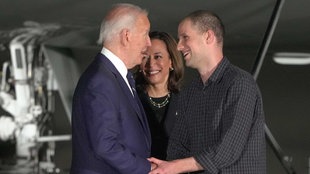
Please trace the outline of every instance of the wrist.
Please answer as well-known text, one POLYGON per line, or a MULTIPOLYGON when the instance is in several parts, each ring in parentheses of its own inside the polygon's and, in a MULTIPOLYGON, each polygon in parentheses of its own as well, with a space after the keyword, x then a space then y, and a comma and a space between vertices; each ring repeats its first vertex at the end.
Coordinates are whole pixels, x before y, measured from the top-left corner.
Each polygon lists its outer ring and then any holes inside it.
POLYGON ((178 172, 182 173, 198 171, 203 170, 202 166, 192 157, 188 158, 187 158, 175 160, 172 162, 174 162, 177 169, 181 171, 178 172))

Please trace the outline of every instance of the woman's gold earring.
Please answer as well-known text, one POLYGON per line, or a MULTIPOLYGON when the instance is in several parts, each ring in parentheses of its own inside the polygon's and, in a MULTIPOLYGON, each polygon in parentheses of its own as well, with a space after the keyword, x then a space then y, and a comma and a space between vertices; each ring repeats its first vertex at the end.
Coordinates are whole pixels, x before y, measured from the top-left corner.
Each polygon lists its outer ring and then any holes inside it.
POLYGON ((172 71, 175 69, 172 67, 169 68, 171 72, 172 71))

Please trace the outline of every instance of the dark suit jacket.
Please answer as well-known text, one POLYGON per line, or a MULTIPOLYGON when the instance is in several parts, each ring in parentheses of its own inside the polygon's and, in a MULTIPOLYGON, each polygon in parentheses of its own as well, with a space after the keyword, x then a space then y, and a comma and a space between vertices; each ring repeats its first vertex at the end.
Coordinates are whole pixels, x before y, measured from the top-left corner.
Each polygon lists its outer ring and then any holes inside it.
POLYGON ((76 87, 73 99, 72 120, 72 156, 71 173, 74 174, 130 174, 145 174, 149 172, 151 168, 150 164, 146 158, 150 157, 150 149, 151 139, 146 117, 144 111, 141 112, 126 83, 112 63, 102 54, 98 54, 94 60, 82 75, 76 87))

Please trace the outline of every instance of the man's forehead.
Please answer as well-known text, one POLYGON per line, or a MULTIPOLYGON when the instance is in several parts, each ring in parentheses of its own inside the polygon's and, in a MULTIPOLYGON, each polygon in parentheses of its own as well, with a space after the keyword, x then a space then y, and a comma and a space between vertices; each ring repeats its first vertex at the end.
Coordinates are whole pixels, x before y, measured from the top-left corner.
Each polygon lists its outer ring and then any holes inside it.
POLYGON ((187 21, 183 21, 179 24, 178 29, 179 34, 185 33, 188 29, 192 28, 190 21, 186 20, 187 21))
POLYGON ((148 29, 149 31, 150 27, 150 22, 147 16, 148 15, 141 14, 137 19, 136 23, 138 27, 142 27, 148 29))

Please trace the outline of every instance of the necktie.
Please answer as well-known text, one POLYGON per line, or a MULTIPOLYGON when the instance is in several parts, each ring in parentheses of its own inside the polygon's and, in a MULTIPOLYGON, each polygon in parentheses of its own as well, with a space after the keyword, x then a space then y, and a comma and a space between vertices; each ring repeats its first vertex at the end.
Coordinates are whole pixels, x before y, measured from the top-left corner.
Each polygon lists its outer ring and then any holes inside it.
POLYGON ((139 98, 135 88, 135 81, 131 72, 128 71, 127 76, 126 76, 131 87, 133 93, 133 97, 137 104, 141 112, 144 112, 144 110, 139 98))
POLYGON ((135 98, 137 94, 136 92, 135 85, 135 81, 131 72, 128 71, 127 76, 126 76, 129 83, 131 87, 132 91, 134 95, 135 98))
POLYGON ((127 79, 131 87, 133 93, 133 97, 136 102, 136 106, 138 110, 139 110, 141 114, 138 115, 140 116, 138 116, 141 121, 141 123, 145 131, 146 133, 147 131, 147 138, 148 136, 147 140, 149 143, 150 139, 150 134, 148 125, 146 117, 143 106, 142 105, 135 88, 135 81, 131 72, 129 70, 126 76, 127 79))

